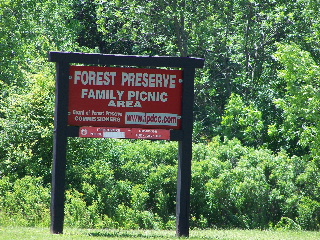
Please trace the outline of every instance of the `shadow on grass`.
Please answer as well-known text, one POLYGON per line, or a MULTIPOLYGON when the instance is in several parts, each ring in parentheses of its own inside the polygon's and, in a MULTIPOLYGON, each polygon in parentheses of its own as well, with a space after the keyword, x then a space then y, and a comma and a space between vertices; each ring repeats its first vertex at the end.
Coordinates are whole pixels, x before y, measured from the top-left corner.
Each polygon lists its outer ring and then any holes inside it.
POLYGON ((171 237, 175 237, 175 235, 173 235, 157 234, 154 232, 149 234, 143 233, 137 233, 131 232, 133 233, 127 232, 120 232, 122 231, 110 232, 106 231, 104 232, 96 232, 88 233, 88 236, 93 237, 100 237, 119 238, 156 238, 171 237))
MULTIPOLYGON (((118 239, 125 238, 133 238, 158 239, 186 239, 183 237, 181 238, 177 237, 175 231, 148 231, 144 232, 128 231, 112 231, 104 230, 106 231, 91 232, 87 234, 88 236, 93 237, 97 237, 114 238, 118 239)), ((201 236, 200 238, 203 239, 217 239, 207 236, 201 236)), ((187 239, 199 239, 199 236, 198 237, 194 236, 191 236, 187 239)))

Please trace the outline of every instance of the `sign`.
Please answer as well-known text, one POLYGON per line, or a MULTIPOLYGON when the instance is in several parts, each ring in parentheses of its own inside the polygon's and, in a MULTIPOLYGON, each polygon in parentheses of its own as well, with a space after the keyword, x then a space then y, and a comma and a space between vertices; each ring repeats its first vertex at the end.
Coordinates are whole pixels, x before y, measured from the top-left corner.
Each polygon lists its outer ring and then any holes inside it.
POLYGON ((170 140, 170 130, 160 129, 153 129, 131 128, 125 128, 105 127, 80 127, 79 133, 79 137, 90 138, 117 138, 124 139, 122 138, 133 139, 145 139, 166 140, 170 140))
POLYGON ((68 124, 72 126, 101 126, 139 128, 176 129, 181 129, 182 101, 182 97, 183 71, 178 70, 127 68, 80 66, 70 66, 69 85, 69 101, 68 124))
POLYGON ((136 138, 143 139, 164 139, 178 141, 178 165, 176 211, 176 232, 178 237, 189 237, 189 231, 191 173, 193 114, 194 86, 195 68, 202 68, 204 64, 204 59, 185 57, 114 55, 96 53, 90 53, 50 52, 49 61, 56 62, 57 75, 56 80, 56 96, 53 147, 53 159, 51 201, 51 233, 58 234, 63 234, 67 156, 68 137, 136 138), (125 66, 145 66, 183 69, 183 71, 177 70, 130 68, 121 68, 82 66, 69 66, 72 63, 108 66, 112 65, 125 66), (174 132, 170 129, 179 129, 174 132))

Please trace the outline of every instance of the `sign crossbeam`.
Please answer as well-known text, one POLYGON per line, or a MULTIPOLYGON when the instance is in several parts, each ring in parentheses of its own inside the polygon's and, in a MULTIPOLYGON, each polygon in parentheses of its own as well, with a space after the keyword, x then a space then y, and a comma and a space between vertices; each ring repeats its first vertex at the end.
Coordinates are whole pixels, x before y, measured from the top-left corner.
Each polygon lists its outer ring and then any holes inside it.
POLYGON ((49 61, 53 62, 57 62, 62 61, 68 63, 81 63, 86 64, 109 65, 132 66, 139 66, 162 67, 183 68, 187 67, 194 68, 202 68, 204 64, 204 59, 200 58, 180 57, 154 56, 127 55, 119 55, 103 54, 91 53, 89 54, 85 53, 63 52, 50 52, 49 57, 49 61))
POLYGON ((67 137, 104 137, 150 139, 164 139, 179 142, 177 197, 176 210, 176 232, 178 237, 188 237, 189 233, 191 170, 193 117, 194 83, 195 68, 202 68, 205 60, 200 58, 151 56, 136 56, 120 55, 73 53, 66 52, 49 52, 49 61, 56 62, 56 94, 53 160, 51 203, 51 232, 55 234, 63 233, 66 165, 67 137), (104 105, 108 108, 119 109, 115 112, 120 116, 125 115, 125 120, 119 119, 119 124, 108 123, 109 118, 103 116, 107 109, 97 111, 93 106, 87 104, 89 100, 96 103, 97 98, 107 100, 97 104, 104 105), (111 74, 120 85, 106 86, 110 76, 109 66, 125 66, 179 68, 183 70, 145 69, 133 68, 125 72, 118 68, 111 74), (85 67, 82 73, 77 66, 69 66, 73 63, 100 65, 96 67, 85 67), (145 102, 152 101, 154 105, 150 108, 143 106, 148 104, 137 103, 133 104, 133 98, 139 99, 145 102), (90 116, 92 111, 106 121, 96 124, 97 118, 90 116), (87 88, 73 87, 77 84, 81 85, 100 85, 97 87, 87 88), (170 102, 162 112, 160 104, 170 102), (180 94, 179 98, 173 97, 175 93, 180 94), (164 86, 172 90, 161 90, 164 86), (158 91, 154 91, 157 82, 158 91), (80 100, 74 105, 74 99, 80 100), (95 70, 97 68, 106 70, 105 71, 95 70), (176 108, 170 105, 181 105, 176 108), (71 95, 78 90, 77 95, 71 95), (80 104, 81 108, 74 110, 80 104), (126 83, 128 87, 122 89, 126 83), (142 88, 143 82, 146 89, 142 88), (117 105, 114 100, 119 100, 117 105), (148 90, 151 86, 152 90, 148 90))

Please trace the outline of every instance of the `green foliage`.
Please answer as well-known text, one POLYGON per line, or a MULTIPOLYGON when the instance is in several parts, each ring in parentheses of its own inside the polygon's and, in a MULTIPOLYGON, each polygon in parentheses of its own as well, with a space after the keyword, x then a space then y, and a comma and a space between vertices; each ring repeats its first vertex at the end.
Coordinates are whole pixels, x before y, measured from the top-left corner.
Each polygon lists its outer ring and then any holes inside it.
POLYGON ((45 227, 49 226, 50 222, 49 213, 50 198, 49 189, 42 186, 42 178, 35 178, 28 176, 17 180, 12 184, 8 178, 0 178, 0 214, 1 216, 0 225, 5 225, 28 226, 28 227, 35 226, 41 226, 45 227))
POLYGON ((42 72, 44 62, 46 61, 48 51, 57 50, 68 50, 77 48, 74 43, 75 35, 79 27, 76 21, 73 20, 73 15, 70 4, 60 0, 47 0, 43 1, 35 0, 28 0, 24 1, 18 0, 11 0, 9 1, 1 1, 0 6, 0 26, 1 30, 0 39, 0 80, 10 84, 21 86, 25 86, 26 82, 25 77, 25 73, 37 73, 42 72))
POLYGON ((27 0, 29 1, 12 0, 0 2, 0 24, 1 28, 0 43, 0 82, 1 86, 0 107, 0 131, 1 135, 0 146, 0 170, 3 175, 14 179, 21 178, 27 175, 39 177, 43 177, 45 182, 50 182, 50 171, 52 159, 52 138, 54 107, 54 68, 47 60, 47 51, 52 50, 65 50, 78 49, 74 43, 75 33, 78 29, 77 24, 72 18, 71 4, 58 0, 49 1, 27 0))
POLYGON ((280 230, 293 230, 297 231, 302 229, 301 228, 296 222, 291 219, 287 217, 282 217, 280 221, 276 224, 275 229, 280 230))
POLYGON ((53 81, 48 81, 53 75, 45 73, 43 74, 40 73, 31 75, 28 85, 24 90, 18 94, 14 88, 7 88, 8 93, 8 97, 0 100, 1 104, 0 110, 2 114, 0 120, 1 130, 0 130, 2 137, 0 141, 1 157, 2 161, 0 162, 1 170, 3 175, 18 178, 26 175, 39 176, 43 177, 48 181, 50 177, 50 168, 52 160, 52 153, 51 149, 52 143, 53 116, 52 112, 53 106, 53 96, 51 93, 54 88, 53 81))
POLYGON ((71 218, 79 215, 70 213, 68 218, 70 224, 76 221, 77 226, 88 225, 96 227, 103 226, 105 221, 107 227, 115 227, 127 229, 132 228, 172 228, 171 223, 172 217, 175 213, 175 205, 177 149, 176 143, 170 143, 156 144, 150 141, 133 141, 106 139, 81 139, 71 141, 68 157, 72 162, 68 165, 69 187, 77 188, 76 192, 70 191, 70 199, 75 202, 68 203, 71 210, 79 213, 83 212, 87 215, 93 216, 92 212, 87 213, 84 209, 85 205, 93 208, 96 215, 99 216, 97 221, 88 216, 85 219, 71 218), (78 204, 78 208, 72 210, 73 203, 78 204), (87 145, 91 145, 89 150, 87 145))
MULTIPOLYGON (((320 31, 319 2, 314 0, 294 1, 253 0, 247 1, 215 1, 203 0, 195 1, 173 0, 168 1, 114 0, 110 1, 14 0, 0 1, 0 204, 1 226, 13 221, 20 226, 49 225, 49 190, 46 186, 51 178, 54 95, 54 66, 47 61, 47 51, 74 51, 131 54, 187 56, 206 57, 205 69, 196 72, 195 85, 195 118, 194 131, 193 174, 191 204, 192 226, 197 228, 218 227, 297 229, 319 230, 320 175, 318 106, 320 102, 319 95, 319 35, 320 31)), ((103 139, 68 139, 66 225, 74 227, 107 228, 137 228, 174 229, 177 164, 177 144, 170 142, 134 141, 103 139)))
POLYGON ((93 228, 98 226, 101 227, 114 227, 110 221, 105 221, 104 217, 99 214, 97 202, 93 202, 89 207, 83 198, 83 194, 80 193, 75 190, 66 192, 65 213, 65 224, 70 227, 77 228, 93 228))
MULTIPOLYGON (((304 181, 317 182, 312 178, 306 179, 306 172, 312 172, 315 167, 313 161, 308 161, 298 157, 290 157, 284 151, 274 155, 271 151, 262 149, 258 150, 242 146, 238 140, 229 140, 222 142, 216 138, 208 144, 200 144, 195 146, 194 155, 192 193, 192 224, 196 227, 210 227, 214 226, 221 227, 262 228, 267 228, 270 223, 277 224, 283 218, 294 219, 297 225, 304 229, 306 225, 302 225, 299 219, 307 219, 307 214, 314 224, 318 221, 316 216, 310 218, 308 211, 316 212, 318 200, 316 200, 307 207, 300 199, 307 186, 303 184, 304 181)), ((314 191, 318 191, 318 184, 311 184, 310 188, 314 191)), ((314 225, 313 230, 318 228, 314 225)))
POLYGON ((96 25, 101 37, 100 38, 104 45, 100 45, 100 51, 109 53, 144 54, 161 54, 176 53, 178 51, 175 43, 175 32, 174 23, 169 15, 173 10, 169 4, 169 6, 162 1, 95 1, 90 4, 96 9, 96 25))
POLYGON ((253 104, 246 106, 240 96, 235 94, 231 94, 230 99, 226 107, 225 113, 222 119, 221 125, 225 130, 221 133, 230 138, 234 137, 241 140, 247 145, 256 146, 260 145, 263 141, 262 136, 263 125, 262 114, 260 111, 255 108, 253 104))
POLYGON ((320 205, 319 201, 312 200, 310 197, 302 197, 302 198, 299 203, 298 209, 298 213, 299 217, 297 218, 297 222, 298 222, 302 229, 313 230, 319 230, 320 228, 320 220, 319 216, 320 212, 320 205))
MULTIPOLYGON (((319 170, 315 162, 297 157, 291 157, 283 151, 275 154, 266 149, 256 149, 242 145, 238 139, 222 141, 215 137, 211 142, 195 144, 192 170, 193 178, 191 192, 191 223, 193 228, 226 227, 234 227, 246 229, 258 228, 263 229, 271 228, 280 229, 319 229, 319 186, 318 182, 319 170)), ((69 145, 75 148, 80 145, 79 152, 86 150, 86 154, 76 155, 74 150, 70 149, 69 158, 78 163, 85 163, 85 159, 96 159, 81 166, 68 167, 68 175, 75 176, 69 184, 66 194, 65 219, 66 226, 85 228, 160 229, 174 229, 177 170, 177 160, 168 157, 177 158, 176 143, 159 144, 159 142, 115 140, 110 139, 98 140, 83 139, 69 145), (96 151, 89 151, 85 148, 81 149, 83 142, 95 144, 105 151, 100 157, 96 151), (154 162, 145 162, 149 152, 158 154, 154 162), (142 177, 131 178, 131 173, 137 165, 139 170, 133 171, 142 177), (113 163, 115 155, 120 161, 113 163), (112 168, 117 165, 117 172, 112 168), (140 167, 145 164, 149 167, 140 167)), ((49 190, 42 186, 42 178, 27 177, 13 181, 8 177, 1 177, 0 182, 0 210, 4 220, 1 225, 13 218, 20 225, 31 226, 48 224, 49 206, 49 190)))
POLYGON ((286 81, 286 94, 284 98, 275 100, 279 108, 283 109, 285 119, 282 128, 280 128, 282 134, 289 140, 295 141, 300 148, 306 151, 310 150, 313 157, 317 158, 319 154, 319 148, 318 144, 319 136, 319 127, 317 111, 320 100, 318 92, 319 92, 319 67, 308 52, 302 50, 296 45, 284 45, 278 44, 278 51, 275 55, 284 66, 284 69, 280 72, 280 76, 286 81))

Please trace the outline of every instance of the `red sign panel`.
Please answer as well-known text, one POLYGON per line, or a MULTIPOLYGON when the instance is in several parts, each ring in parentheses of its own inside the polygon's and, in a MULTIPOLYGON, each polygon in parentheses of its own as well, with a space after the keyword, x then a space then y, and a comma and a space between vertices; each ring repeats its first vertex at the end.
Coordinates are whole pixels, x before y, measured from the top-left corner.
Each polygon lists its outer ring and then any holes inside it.
POLYGON ((146 139, 169 140, 170 140, 170 130, 160 129, 152 129, 130 128, 126 128, 104 127, 80 127, 79 133, 79 137, 90 138, 115 138, 146 139))
POLYGON ((182 99, 182 82, 183 72, 179 70, 128 68, 99 67, 85 66, 71 66, 69 80, 69 109, 68 124, 75 126, 101 126, 139 128, 177 129, 181 129, 182 99))

